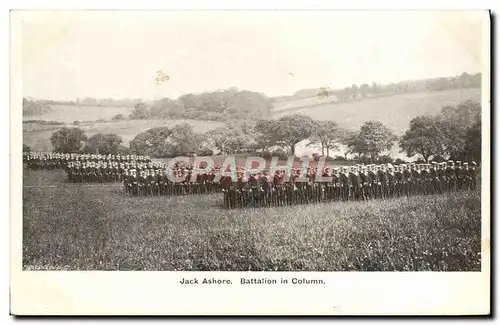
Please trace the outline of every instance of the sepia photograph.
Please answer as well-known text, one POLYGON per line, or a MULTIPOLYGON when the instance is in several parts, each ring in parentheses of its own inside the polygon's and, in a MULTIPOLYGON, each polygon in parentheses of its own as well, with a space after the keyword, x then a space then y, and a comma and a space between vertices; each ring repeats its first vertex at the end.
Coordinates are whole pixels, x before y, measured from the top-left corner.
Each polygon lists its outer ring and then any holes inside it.
POLYGON ((488 11, 173 11, 55 11, 12 10, 12 60, 18 62, 11 78, 12 114, 11 126, 18 125, 20 138, 12 138, 18 172, 12 173, 11 191, 19 191, 19 215, 11 214, 13 236, 19 235, 20 272, 43 276, 61 271, 174 271, 176 285, 269 285, 278 284, 327 286, 329 272, 409 272, 465 272, 480 275, 489 272, 489 216, 490 162, 490 82, 489 39, 490 19, 488 11), (285 282, 276 274, 291 274, 285 282), (233 279, 233 272, 246 272, 233 279))

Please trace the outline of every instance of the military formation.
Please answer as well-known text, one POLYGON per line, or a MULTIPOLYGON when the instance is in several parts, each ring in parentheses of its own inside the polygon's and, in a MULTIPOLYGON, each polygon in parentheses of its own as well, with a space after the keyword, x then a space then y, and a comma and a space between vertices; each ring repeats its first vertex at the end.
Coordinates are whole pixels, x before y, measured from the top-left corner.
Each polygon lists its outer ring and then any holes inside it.
POLYGON ((122 165, 134 163, 147 163, 152 161, 149 156, 128 155, 115 155, 109 154, 107 155, 97 154, 63 153, 47 152, 23 152, 23 161, 29 169, 65 169, 67 170, 73 168, 83 168, 84 164, 86 169, 92 162, 95 169, 97 166, 102 167, 106 162, 106 167, 111 166, 122 165))
POLYGON ((214 182, 218 171, 217 167, 209 172, 197 172, 193 180, 193 168, 189 166, 175 166, 171 169, 161 168, 144 169, 140 170, 134 169, 125 170, 123 178, 123 186, 125 193, 134 196, 149 196, 180 195, 203 194, 217 193, 222 191, 222 187, 220 182, 214 182), (183 179, 183 181, 177 182, 172 181, 169 174, 178 179, 183 179))
POLYGON ((236 183, 227 177, 221 180, 224 197, 224 207, 230 209, 237 208, 282 206, 320 202, 345 201, 364 201, 376 199, 383 199, 421 195, 440 194, 463 190, 475 190, 477 186, 478 170, 475 162, 470 163, 457 161, 450 161, 441 163, 417 164, 413 163, 397 165, 388 164, 376 165, 359 165, 347 167, 324 168, 321 177, 331 177, 331 182, 317 181, 316 169, 309 168, 303 182, 299 182, 300 173, 299 169, 293 169, 287 180, 285 171, 276 172, 271 179, 266 171, 246 177, 242 170, 238 171, 236 183))
POLYGON ((475 190, 477 186, 479 171, 475 162, 452 161, 421 164, 414 163, 395 165, 390 164, 325 167, 319 176, 315 168, 309 168, 303 176, 300 169, 292 168, 271 173, 267 170, 251 174, 245 173, 245 169, 237 167, 232 177, 228 176, 218 177, 221 171, 219 165, 207 172, 203 169, 194 170, 192 166, 176 164, 170 169, 166 164, 152 161, 148 156, 123 155, 71 154, 36 152, 23 153, 23 160, 30 169, 53 169, 64 168, 67 174, 68 183, 100 183, 121 182, 126 195, 137 197, 142 196, 160 196, 223 193, 223 204, 225 208, 267 207, 338 201, 361 201, 446 193, 463 190, 475 190), (174 182, 169 175, 182 181, 174 182))

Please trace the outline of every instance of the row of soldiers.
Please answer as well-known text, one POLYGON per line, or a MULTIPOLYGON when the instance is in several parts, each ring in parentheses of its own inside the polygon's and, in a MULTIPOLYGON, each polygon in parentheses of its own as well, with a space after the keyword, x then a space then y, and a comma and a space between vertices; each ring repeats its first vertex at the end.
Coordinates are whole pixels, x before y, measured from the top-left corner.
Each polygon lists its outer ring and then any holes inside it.
POLYGON ((186 167, 177 167, 167 173, 167 169, 146 169, 138 172, 137 169, 125 170, 123 181, 123 186, 125 193, 134 196, 152 196, 175 195, 207 194, 212 193, 217 193, 222 191, 222 182, 215 181, 217 171, 215 169, 208 173, 198 173, 193 181, 191 178, 192 172, 192 168, 186 167), (173 182, 168 175, 169 172, 175 177, 184 180, 180 182, 173 182))
POLYGON ((448 192, 465 189, 476 189, 478 171, 475 162, 465 163, 451 161, 446 163, 390 165, 359 165, 348 167, 325 168, 320 176, 332 178, 330 182, 318 181, 315 168, 307 169, 305 182, 299 182, 300 169, 291 169, 288 180, 284 170, 276 172, 273 177, 268 170, 246 176, 242 167, 235 170, 235 179, 225 176, 215 181, 220 170, 217 166, 210 172, 197 173, 195 180, 190 178, 193 172, 192 167, 178 166, 171 171, 164 169, 128 169, 124 170, 123 183, 125 192, 133 196, 185 195, 224 192, 224 206, 230 208, 250 206, 277 206, 306 203, 336 201, 366 200, 415 195, 423 195, 448 192), (181 182, 172 182, 167 173, 184 180, 181 182))
POLYGON ((68 162, 65 169, 67 176, 68 182, 75 183, 96 183, 119 182, 123 182, 130 169, 131 170, 135 170, 141 173, 146 171, 148 172, 161 169, 164 165, 162 163, 152 162, 139 162, 135 161, 125 162, 121 162, 109 160, 91 161, 80 161, 72 161, 68 162))
POLYGON ((478 170, 475 162, 467 163, 450 161, 442 163, 433 162, 429 164, 375 165, 327 168, 323 170, 322 177, 332 177, 331 182, 316 182, 317 175, 314 169, 308 169, 305 182, 297 182, 301 171, 293 170, 289 179, 286 181, 285 171, 277 172, 271 180, 267 172, 250 175, 247 182, 243 173, 239 172, 236 182, 229 181, 225 184, 223 179, 223 203, 226 208, 262 207, 279 206, 336 201, 361 201, 417 195, 442 194, 448 192, 463 190, 475 190, 477 186, 478 170))
POLYGON ((150 156, 111 154, 106 155, 100 154, 72 153, 42 152, 23 152, 23 162, 26 163, 27 167, 31 169, 60 169, 67 168, 69 162, 80 162, 80 166, 83 162, 88 163, 92 162, 97 163, 101 163, 105 160, 109 165, 109 162, 115 162, 119 164, 130 163, 147 163, 151 162, 150 156))

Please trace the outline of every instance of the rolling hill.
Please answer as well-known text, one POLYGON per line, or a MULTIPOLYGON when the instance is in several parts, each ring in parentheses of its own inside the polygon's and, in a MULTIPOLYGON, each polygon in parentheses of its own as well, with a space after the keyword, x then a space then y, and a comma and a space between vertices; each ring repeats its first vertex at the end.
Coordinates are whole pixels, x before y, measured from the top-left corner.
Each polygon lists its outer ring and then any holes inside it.
POLYGON ((282 116, 294 114, 303 114, 311 117, 317 120, 334 120, 341 126, 350 129, 359 129, 364 122, 371 120, 379 121, 386 125, 398 135, 402 134, 407 128, 411 119, 417 116, 429 114, 432 115, 438 114, 443 106, 449 105, 453 106, 467 100, 481 101, 481 93, 480 89, 458 89, 433 92, 417 93, 413 93, 383 97, 358 100, 344 103, 313 98, 275 103, 273 111, 273 117, 278 118, 282 116))
POLYGON ((127 116, 133 111, 134 107, 111 107, 89 106, 54 105, 51 105, 51 111, 41 115, 36 115, 24 116, 22 120, 47 120, 68 123, 72 123, 75 121, 82 121, 109 120, 115 115, 120 114, 127 116))
MULTIPOLYGON (((376 120, 385 124, 398 135, 402 135, 407 128, 411 119, 419 115, 430 114, 438 114, 443 106, 450 105, 456 105, 466 100, 481 101, 481 89, 459 89, 420 93, 411 93, 384 97, 363 99, 344 103, 336 102, 334 98, 322 99, 313 97, 279 102, 274 102, 273 119, 290 114, 304 114, 318 120, 333 120, 343 127, 355 130, 368 120, 376 120)), ((87 121, 78 126, 89 136, 98 133, 114 133, 122 137, 126 146, 137 134, 153 127, 170 126, 185 122, 190 123, 197 132, 205 132, 223 124, 211 121, 185 120, 133 120, 100 122, 96 120, 108 120, 116 114, 128 115, 133 108, 121 107, 93 107, 54 105, 51 111, 40 116, 34 116, 24 117, 25 120, 46 120, 62 122, 70 126, 75 121, 87 121)), ((34 150, 39 151, 51 150, 50 137, 53 132, 61 127, 61 125, 44 125, 37 123, 23 123, 23 141, 34 150)), ((297 146, 297 155, 303 155, 318 152, 318 148, 306 147, 304 142, 297 146)), ((404 158, 403 154, 399 153, 399 149, 396 145, 390 153, 394 157, 404 158)), ((341 151, 333 154, 343 154, 341 151)))
MULTIPOLYGON (((125 120, 127 121, 99 122, 89 122, 77 126, 84 130, 88 137, 98 133, 113 133, 122 137, 124 142, 123 145, 128 146, 130 141, 138 134, 151 128, 165 126, 170 127, 185 122, 191 124, 196 132, 202 133, 222 125, 221 123, 211 121, 179 120, 125 120)), ((33 151, 51 151, 52 147, 50 140, 51 134, 64 125, 41 125, 38 123, 23 123, 23 143, 29 146, 33 151)), ((74 126, 70 124, 65 126, 74 126)))

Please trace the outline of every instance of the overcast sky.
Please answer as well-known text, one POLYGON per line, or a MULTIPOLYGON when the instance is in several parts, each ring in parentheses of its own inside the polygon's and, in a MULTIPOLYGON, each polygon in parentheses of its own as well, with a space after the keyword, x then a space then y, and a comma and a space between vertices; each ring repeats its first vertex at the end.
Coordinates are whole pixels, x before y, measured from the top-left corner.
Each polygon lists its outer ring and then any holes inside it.
POLYGON ((181 95, 234 87, 262 92, 270 96, 291 94, 300 89, 328 86, 334 88, 374 81, 384 83, 419 78, 456 75, 465 72, 481 72, 481 22, 478 15, 456 11, 447 13, 407 11, 378 12, 290 11, 216 12, 176 11, 148 12, 88 12, 34 14, 24 20, 23 29, 23 86, 24 96, 47 99, 72 100, 78 97, 158 99, 164 97, 176 98, 181 95), (155 78, 157 69, 161 69, 172 78, 166 84, 156 85, 155 78))

